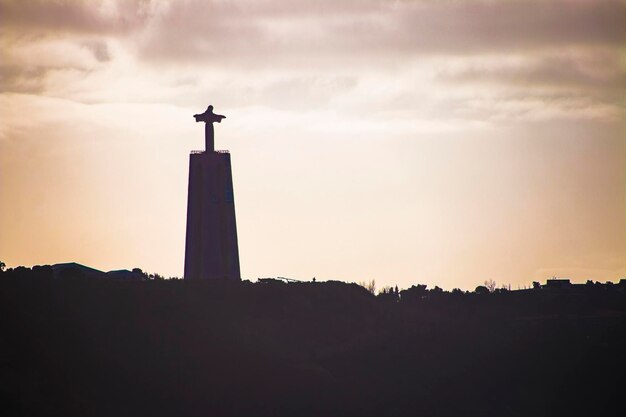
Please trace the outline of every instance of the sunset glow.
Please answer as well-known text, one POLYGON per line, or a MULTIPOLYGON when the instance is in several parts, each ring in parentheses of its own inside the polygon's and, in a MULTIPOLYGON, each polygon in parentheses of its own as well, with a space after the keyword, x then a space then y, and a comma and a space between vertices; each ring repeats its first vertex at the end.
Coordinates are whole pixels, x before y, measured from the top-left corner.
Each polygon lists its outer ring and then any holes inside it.
POLYGON ((228 118, 216 126, 216 147, 231 151, 242 279, 275 276, 303 279, 365 281, 408 287, 417 283, 470 290, 488 279, 516 287, 557 275, 578 282, 626 278, 626 24, 626 2, 619 0, 384 1, 362 0, 284 1, 274 0, 88 1, 0 0, 0 259, 10 266, 77 262, 104 270, 138 267, 167 276, 182 276, 183 267, 189 151, 203 147, 203 128, 191 117, 211 104, 228 118))

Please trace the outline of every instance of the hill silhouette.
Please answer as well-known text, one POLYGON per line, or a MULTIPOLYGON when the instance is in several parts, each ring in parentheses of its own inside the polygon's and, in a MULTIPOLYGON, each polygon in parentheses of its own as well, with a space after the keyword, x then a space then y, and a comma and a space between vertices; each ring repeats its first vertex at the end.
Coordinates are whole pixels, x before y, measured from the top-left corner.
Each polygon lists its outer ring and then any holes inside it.
POLYGON ((148 279, 128 280, 89 277, 74 268, 58 274, 46 266, 31 269, 20 267, 0 273, 0 393, 7 415, 22 416, 245 416, 578 416, 622 414, 626 369, 626 286, 593 284, 579 286, 485 293, 450 292, 418 286, 399 292, 391 290, 375 296, 359 285, 339 282, 285 283, 270 280, 261 283, 148 279))

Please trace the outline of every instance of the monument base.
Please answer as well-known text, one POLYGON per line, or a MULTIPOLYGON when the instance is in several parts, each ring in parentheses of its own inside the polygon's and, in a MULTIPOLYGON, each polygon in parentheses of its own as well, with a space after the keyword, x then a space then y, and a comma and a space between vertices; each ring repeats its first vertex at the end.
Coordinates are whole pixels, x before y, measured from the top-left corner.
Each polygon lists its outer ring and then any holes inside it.
POLYGON ((190 156, 185 258, 184 279, 218 279, 241 280, 240 271, 234 200, 230 154, 224 151, 207 152, 193 152, 190 156))

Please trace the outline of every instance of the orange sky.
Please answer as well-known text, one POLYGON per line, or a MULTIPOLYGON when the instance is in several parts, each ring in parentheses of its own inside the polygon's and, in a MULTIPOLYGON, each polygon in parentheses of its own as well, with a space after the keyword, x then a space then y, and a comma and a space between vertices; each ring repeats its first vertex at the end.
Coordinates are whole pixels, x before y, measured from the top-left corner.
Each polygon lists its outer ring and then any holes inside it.
POLYGON ((626 106, 625 2, 612 0, 394 1, 198 1, 0 1, 0 258, 10 266, 76 261, 104 270, 136 267, 170 276, 182 276, 189 150, 203 147, 203 127, 191 117, 211 104, 228 118, 216 126, 216 148, 231 150, 242 274, 246 279, 268 276, 366 281, 408 287, 417 283, 471 289, 489 278, 516 288, 556 275, 577 280, 615 280, 626 277, 626 106))

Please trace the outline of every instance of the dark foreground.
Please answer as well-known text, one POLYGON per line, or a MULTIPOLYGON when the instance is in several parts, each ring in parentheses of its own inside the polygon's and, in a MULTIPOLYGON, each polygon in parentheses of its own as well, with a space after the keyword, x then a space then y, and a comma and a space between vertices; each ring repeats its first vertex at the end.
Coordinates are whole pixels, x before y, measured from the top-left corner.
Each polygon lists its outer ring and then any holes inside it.
POLYGON ((5 416, 475 416, 600 416, 623 415, 626 402, 626 296, 623 286, 590 285, 583 289, 513 291, 483 295, 429 291, 415 288, 400 293, 401 297, 375 297, 359 286, 340 283, 266 284, 168 281, 127 282, 89 279, 68 275, 54 280, 47 268, 0 273, 0 397, 5 416))

